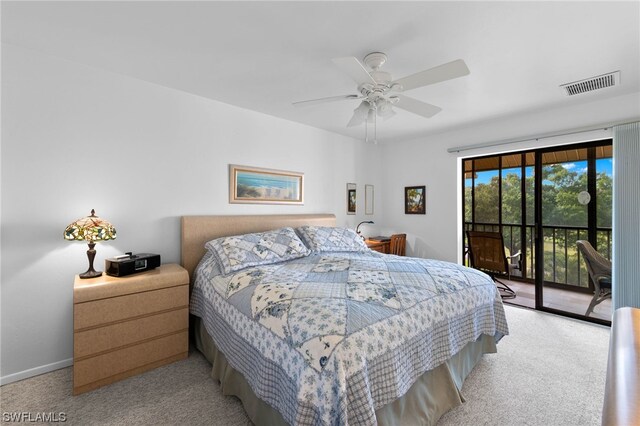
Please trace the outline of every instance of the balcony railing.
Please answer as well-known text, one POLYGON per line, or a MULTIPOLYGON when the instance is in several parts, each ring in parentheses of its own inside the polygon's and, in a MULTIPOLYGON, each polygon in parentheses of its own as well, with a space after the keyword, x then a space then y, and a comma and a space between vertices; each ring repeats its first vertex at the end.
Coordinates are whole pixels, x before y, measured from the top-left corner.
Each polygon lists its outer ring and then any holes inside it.
MULTIPOLYGON (((588 239, 588 227, 554 226, 542 226, 545 256, 544 279, 544 285, 558 286, 570 290, 583 291, 592 289, 588 274, 580 253, 577 249, 576 241, 588 239)), ((465 230, 472 230, 490 232, 502 232, 507 254, 522 252, 522 270, 513 272, 510 278, 531 281, 535 280, 535 250, 534 225, 478 223, 465 222, 465 230)), ((600 227, 596 228, 597 250, 604 256, 610 260, 612 251, 611 228, 600 227)), ((465 254, 467 243, 465 234, 465 254)), ((468 264, 468 258, 465 258, 465 264, 468 264)))

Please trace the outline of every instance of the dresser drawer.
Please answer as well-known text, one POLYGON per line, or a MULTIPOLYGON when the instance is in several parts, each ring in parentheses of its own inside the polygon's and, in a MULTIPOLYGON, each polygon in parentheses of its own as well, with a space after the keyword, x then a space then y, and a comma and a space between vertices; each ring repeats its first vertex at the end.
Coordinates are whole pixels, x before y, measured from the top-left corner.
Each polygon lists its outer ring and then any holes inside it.
POLYGON ((148 291, 188 284, 189 278, 187 271, 183 268, 176 264, 166 264, 152 270, 123 277, 116 277, 105 275, 91 279, 84 279, 76 278, 74 285, 74 303, 81 303, 148 291))
POLYGON ((188 306, 188 285, 172 287, 98 300, 74 304, 74 330, 76 331, 142 316, 177 308, 188 306))
POLYGON ((175 334, 152 340, 105 354, 74 361, 74 389, 82 387, 108 378, 112 376, 121 376, 126 372, 138 369, 147 365, 152 365, 162 360, 169 359, 182 354, 186 357, 188 350, 188 332, 184 331, 175 334))
POLYGON ((188 329, 188 308, 180 308, 179 309, 143 317, 129 321, 118 322, 107 326, 89 329, 74 333, 74 359, 78 360, 88 356, 98 354, 127 346, 153 338, 170 334, 188 329))
POLYGON ((382 242, 376 241, 366 240, 366 244, 371 250, 387 254, 389 253, 390 246, 390 242, 382 242))

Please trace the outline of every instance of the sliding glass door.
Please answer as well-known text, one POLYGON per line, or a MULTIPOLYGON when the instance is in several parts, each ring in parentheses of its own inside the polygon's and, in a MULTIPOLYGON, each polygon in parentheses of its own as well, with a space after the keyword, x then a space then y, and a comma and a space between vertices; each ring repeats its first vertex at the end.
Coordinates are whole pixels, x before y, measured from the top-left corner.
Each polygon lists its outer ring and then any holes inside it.
MULTIPOLYGON (((463 231, 473 230, 502 233, 506 256, 521 252, 517 267, 500 278, 516 291, 516 297, 505 302, 584 318, 595 289, 576 245, 577 240, 588 240, 604 257, 611 258, 612 155, 611 140, 605 140, 592 143, 472 158, 463 160, 463 200, 464 210, 463 231)), ((610 298, 598 305, 589 315, 588 319, 597 322, 607 322, 611 315, 610 298)), ((469 264, 466 236, 464 232, 465 264, 469 264)))
MULTIPOLYGON (((610 260, 611 254, 612 169, 612 145, 588 145, 579 148, 543 150, 537 153, 537 161, 540 165, 540 178, 537 182, 540 188, 540 238, 538 255, 541 260, 537 273, 542 277, 539 295, 539 304, 550 310, 563 312, 578 316, 585 316, 594 295, 594 284, 590 278, 583 258, 577 247, 577 240, 588 241, 596 250, 610 260)), ((588 317, 608 321, 611 317, 611 299, 606 299, 588 313, 588 317)))
POLYGON ((509 276, 500 278, 511 287, 517 287, 518 297, 511 302, 533 308, 535 307, 535 251, 534 230, 535 219, 534 202, 534 191, 535 187, 534 172, 535 156, 533 152, 500 155, 464 160, 464 232, 464 260, 466 265, 470 266, 466 231, 501 232, 504 242, 506 255, 510 256, 520 252, 518 268, 511 270, 509 276))

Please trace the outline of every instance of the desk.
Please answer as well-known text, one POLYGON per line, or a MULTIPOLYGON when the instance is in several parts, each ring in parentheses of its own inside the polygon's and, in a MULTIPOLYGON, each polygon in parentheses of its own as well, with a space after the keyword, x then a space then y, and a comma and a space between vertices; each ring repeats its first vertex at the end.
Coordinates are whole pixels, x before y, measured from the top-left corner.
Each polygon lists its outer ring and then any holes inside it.
POLYGON ((370 240, 366 239, 365 242, 368 248, 372 250, 387 254, 390 252, 390 241, 378 241, 370 240))

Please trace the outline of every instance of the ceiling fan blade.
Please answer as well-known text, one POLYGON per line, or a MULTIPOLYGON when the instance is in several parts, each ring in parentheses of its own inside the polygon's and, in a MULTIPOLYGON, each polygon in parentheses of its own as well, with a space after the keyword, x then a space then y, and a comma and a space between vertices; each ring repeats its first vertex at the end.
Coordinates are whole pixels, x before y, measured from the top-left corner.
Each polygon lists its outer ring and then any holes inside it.
POLYGON ((418 100, 413 98, 401 95, 395 95, 399 100, 394 106, 405 110, 426 118, 431 118, 442 110, 441 108, 418 100))
POLYGON ((401 85, 403 91, 405 91, 424 86, 468 75, 470 72, 462 58, 454 61, 426 70, 413 74, 397 80, 392 83, 401 85))
POLYGON ((353 57, 342 57, 338 58, 333 58, 331 61, 343 71, 345 72, 359 85, 366 83, 369 83, 375 85, 376 83, 364 66, 357 58, 353 57))
POLYGON ((353 127, 361 125, 365 120, 355 112, 354 113, 354 114, 350 120, 347 124, 347 127, 353 127))
POLYGON ((293 106, 300 107, 315 105, 323 103, 344 100, 359 99, 363 96, 354 94, 352 95, 344 95, 328 97, 311 100, 300 101, 291 103, 293 106))

